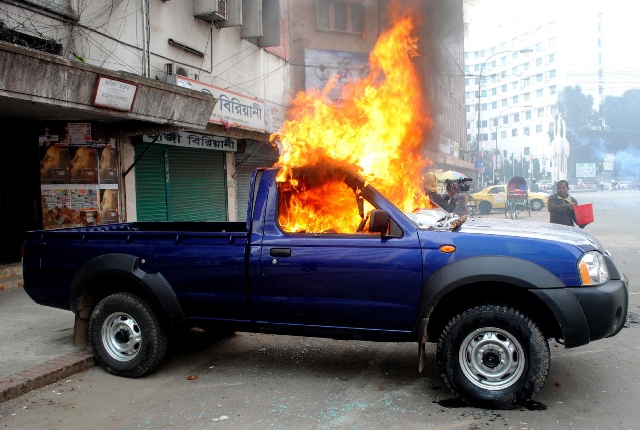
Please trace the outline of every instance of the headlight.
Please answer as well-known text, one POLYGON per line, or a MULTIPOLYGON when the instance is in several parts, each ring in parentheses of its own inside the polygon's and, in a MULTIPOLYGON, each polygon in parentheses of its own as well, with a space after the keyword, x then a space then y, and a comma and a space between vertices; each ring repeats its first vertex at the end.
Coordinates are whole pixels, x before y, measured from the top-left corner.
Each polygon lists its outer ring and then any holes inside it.
POLYGON ((578 263, 578 268, 580 275, 581 282, 583 286, 591 286, 604 284, 610 279, 607 266, 603 256, 598 251, 590 251, 582 255, 578 263))

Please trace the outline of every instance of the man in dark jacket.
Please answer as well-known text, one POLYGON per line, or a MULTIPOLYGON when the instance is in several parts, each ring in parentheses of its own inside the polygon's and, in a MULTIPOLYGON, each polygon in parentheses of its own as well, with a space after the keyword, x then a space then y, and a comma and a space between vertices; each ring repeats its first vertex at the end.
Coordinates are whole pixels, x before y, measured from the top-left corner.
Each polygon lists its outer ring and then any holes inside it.
MULTIPOLYGON (((557 193, 549 196, 547 204, 548 210, 550 214, 550 222, 570 226, 574 226, 575 216, 573 208, 578 204, 577 200, 568 194, 569 188, 567 180, 561 180, 557 182, 557 193)), ((579 226, 582 228, 585 226, 579 226)))

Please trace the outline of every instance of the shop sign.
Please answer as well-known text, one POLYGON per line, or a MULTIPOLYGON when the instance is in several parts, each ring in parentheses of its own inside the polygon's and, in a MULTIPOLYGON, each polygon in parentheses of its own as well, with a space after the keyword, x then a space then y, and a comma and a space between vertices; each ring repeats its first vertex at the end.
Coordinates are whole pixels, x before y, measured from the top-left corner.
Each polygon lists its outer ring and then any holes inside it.
POLYGON ((238 147, 237 140, 224 136, 216 136, 192 132, 174 132, 172 133, 164 133, 159 135, 151 134, 143 136, 143 142, 150 143, 158 136, 156 143, 175 146, 219 150, 236 152, 238 147))
POLYGON ((175 75, 175 84, 181 87, 188 88, 209 94, 218 100, 210 118, 210 122, 222 124, 226 128, 230 126, 261 131, 266 133, 265 106, 264 101, 248 97, 191 79, 179 75, 175 75))
POLYGON ((137 93, 138 85, 119 80, 102 76, 99 76, 93 101, 93 105, 118 110, 127 111, 131 111, 137 93))

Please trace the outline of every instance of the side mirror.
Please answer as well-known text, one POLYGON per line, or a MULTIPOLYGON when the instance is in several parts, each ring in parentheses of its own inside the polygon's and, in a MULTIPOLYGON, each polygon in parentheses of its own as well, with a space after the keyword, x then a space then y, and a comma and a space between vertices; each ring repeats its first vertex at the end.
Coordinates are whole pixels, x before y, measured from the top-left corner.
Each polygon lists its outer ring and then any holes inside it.
POLYGON ((378 209, 371 211, 370 215, 369 226, 369 232, 378 232, 384 234, 388 233, 389 227, 389 216, 387 211, 378 209))

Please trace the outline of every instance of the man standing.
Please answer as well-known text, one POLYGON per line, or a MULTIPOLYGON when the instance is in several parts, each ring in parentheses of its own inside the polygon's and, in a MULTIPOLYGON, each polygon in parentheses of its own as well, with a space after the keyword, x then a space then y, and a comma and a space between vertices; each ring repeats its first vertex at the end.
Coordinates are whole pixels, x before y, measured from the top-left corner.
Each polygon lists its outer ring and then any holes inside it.
MULTIPOLYGON (((575 216, 573 208, 578 204, 577 200, 568 194, 569 188, 567 180, 561 180, 557 182, 557 193, 549 196, 547 204, 548 210, 550 214, 550 222, 570 226, 574 226, 575 216)), ((579 226, 582 228, 585 226, 579 226)))

